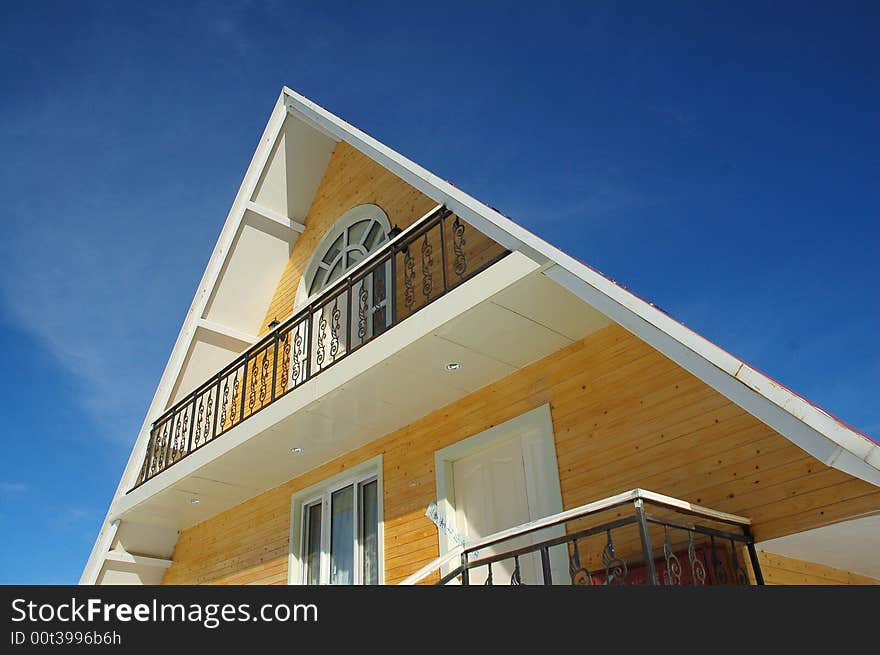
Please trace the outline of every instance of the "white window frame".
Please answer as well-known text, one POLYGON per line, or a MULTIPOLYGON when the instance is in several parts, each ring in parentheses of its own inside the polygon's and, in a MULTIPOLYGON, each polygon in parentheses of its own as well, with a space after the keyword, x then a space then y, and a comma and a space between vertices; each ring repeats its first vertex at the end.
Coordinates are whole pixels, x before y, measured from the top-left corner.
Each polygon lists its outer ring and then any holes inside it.
POLYGON ((384 528, 383 475, 382 456, 380 455, 353 468, 331 477, 317 484, 293 494, 291 500, 290 544, 288 568, 288 584, 293 585, 305 584, 306 515, 304 510, 320 502, 322 506, 322 545, 320 561, 321 571, 321 584, 328 584, 330 577, 330 498, 335 491, 354 485, 355 543, 353 563, 353 585, 363 584, 361 566, 363 545, 358 542, 359 533, 360 485, 375 480, 377 484, 377 511, 378 585, 384 585, 384 528))
POLYGON ((326 287, 318 290, 315 294, 309 295, 309 286, 327 251, 337 238, 345 234, 350 226, 363 220, 370 220, 379 223, 387 236, 391 228, 390 220, 382 208, 373 204, 363 204, 350 209, 340 216, 315 247, 298 284, 294 305, 294 313, 299 309, 321 294, 326 287))

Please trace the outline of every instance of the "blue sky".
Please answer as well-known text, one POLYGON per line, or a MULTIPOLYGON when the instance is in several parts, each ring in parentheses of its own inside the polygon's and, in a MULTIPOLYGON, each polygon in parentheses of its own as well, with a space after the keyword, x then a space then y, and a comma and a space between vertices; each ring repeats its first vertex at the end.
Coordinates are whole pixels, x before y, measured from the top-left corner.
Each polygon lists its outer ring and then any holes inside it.
POLYGON ((448 2, 430 9, 378 2, 299 8, 293 2, 197 3, 4 3, 0 17, 0 193, 4 201, 0 239, 0 345, 5 361, 0 392, 0 583, 73 583, 78 579, 201 273, 278 92, 285 83, 659 305, 681 321, 871 435, 879 439, 880 229, 880 10, 875 3, 737 3, 539 3, 528 5, 448 2))

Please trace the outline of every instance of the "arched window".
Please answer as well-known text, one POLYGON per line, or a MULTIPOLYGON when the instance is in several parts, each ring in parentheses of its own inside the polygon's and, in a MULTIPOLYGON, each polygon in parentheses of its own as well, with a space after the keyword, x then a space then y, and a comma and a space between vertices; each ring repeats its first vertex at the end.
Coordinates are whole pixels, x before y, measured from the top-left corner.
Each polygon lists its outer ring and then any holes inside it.
POLYGON ((343 277, 345 273, 356 265, 387 241, 390 224, 387 216, 383 210, 375 205, 360 205, 343 214, 332 229, 323 237, 316 248, 311 260, 304 273, 297 295, 297 304, 306 297, 312 297, 343 277))

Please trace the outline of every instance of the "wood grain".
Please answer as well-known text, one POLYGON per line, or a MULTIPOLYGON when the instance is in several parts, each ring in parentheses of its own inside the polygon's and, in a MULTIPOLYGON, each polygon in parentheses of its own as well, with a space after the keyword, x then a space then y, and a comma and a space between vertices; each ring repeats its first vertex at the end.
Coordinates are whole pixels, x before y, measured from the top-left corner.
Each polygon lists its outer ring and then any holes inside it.
MULTIPOLYGON (((564 508, 570 508, 639 486, 724 511, 752 517, 758 541, 829 524, 847 518, 880 510, 880 489, 827 467, 617 325, 612 325, 534 364, 396 431, 181 533, 165 583, 283 584, 287 580, 291 494, 380 453, 384 454, 385 578, 389 585, 399 581, 438 555, 436 528, 424 515, 427 504, 436 498, 433 452, 549 402, 553 421, 564 508)), ((772 580, 831 579, 831 573, 805 572, 769 558, 772 580)))

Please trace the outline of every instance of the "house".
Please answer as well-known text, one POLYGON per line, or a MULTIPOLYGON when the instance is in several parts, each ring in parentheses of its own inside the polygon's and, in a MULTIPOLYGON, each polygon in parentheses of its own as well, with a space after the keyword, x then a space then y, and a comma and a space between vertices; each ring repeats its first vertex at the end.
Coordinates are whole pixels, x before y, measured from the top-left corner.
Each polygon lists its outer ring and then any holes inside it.
POLYGON ((880 445, 695 333, 627 290, 298 94, 282 89, 193 299, 81 579, 82 584, 513 583, 868 583, 880 578, 880 445))

